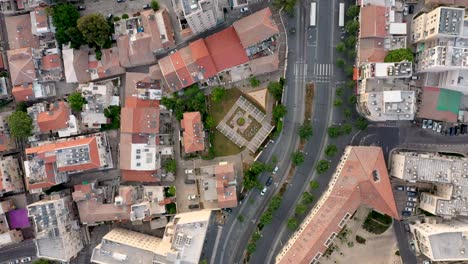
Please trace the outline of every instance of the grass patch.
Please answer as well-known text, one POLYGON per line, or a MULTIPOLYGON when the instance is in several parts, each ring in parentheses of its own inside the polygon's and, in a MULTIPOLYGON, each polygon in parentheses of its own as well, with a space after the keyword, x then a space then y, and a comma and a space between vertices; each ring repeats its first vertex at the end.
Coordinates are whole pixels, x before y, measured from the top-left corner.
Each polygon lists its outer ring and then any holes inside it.
POLYGON ((234 155, 240 153, 242 150, 219 131, 217 130, 216 130, 212 132, 214 136, 213 145, 214 153, 216 157, 234 155))
POLYGON ((390 226, 392 222, 392 218, 390 216, 384 215, 374 211, 371 211, 364 222, 362 227, 369 232, 378 235, 384 233, 390 226))

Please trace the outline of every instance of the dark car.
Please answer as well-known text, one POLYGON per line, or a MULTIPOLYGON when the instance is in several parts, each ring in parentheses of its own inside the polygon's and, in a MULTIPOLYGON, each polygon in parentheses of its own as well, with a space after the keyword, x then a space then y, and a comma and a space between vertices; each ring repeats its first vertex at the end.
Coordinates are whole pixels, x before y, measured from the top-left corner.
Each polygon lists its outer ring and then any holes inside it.
POLYGON ((455 131, 453 127, 450 127, 449 129, 449 133, 447 133, 451 136, 453 136, 455 131))
POLYGON ((81 11, 86 9, 86 6, 84 5, 78 5, 77 8, 78 11, 81 11))
POLYGON ((232 209, 230 208, 224 208, 223 210, 227 212, 228 213, 232 213, 232 209))
POLYGON ((272 184, 273 180, 274 179, 270 176, 267 180, 265 185, 268 186, 270 186, 272 184))
POLYGON ((460 126, 460 132, 461 134, 465 134, 467 131, 467 125, 463 124, 461 125, 460 126))
POLYGON ((414 12, 414 5, 409 5, 409 12, 408 10, 409 14, 413 14, 414 12))
POLYGON ((144 10, 151 9, 151 8, 150 4, 146 4, 142 6, 144 7, 143 8, 144 10))
POLYGON ((403 211, 402 214, 402 216, 408 217, 411 216, 411 212, 405 211, 403 211))
POLYGON ((187 207, 190 209, 196 209, 200 208, 200 205, 198 204, 192 204, 187 207))
POLYGON ((455 128, 455 130, 454 134, 457 135, 459 135, 459 130, 460 132, 459 126, 455 126, 454 130, 455 128))
POLYGON ((125 1, 126 0, 117 0, 117 3, 121 3, 125 1))
POLYGON ((418 196, 417 195, 417 193, 412 191, 408 191, 407 194, 407 196, 412 197, 418 196))

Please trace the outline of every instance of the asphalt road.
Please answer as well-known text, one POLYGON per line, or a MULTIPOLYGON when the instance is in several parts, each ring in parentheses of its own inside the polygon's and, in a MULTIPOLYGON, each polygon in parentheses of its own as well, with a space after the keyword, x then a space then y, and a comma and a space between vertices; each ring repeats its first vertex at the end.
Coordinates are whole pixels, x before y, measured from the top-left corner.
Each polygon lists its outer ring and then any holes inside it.
POLYGON ((30 256, 34 259, 36 258, 36 248, 34 243, 33 240, 26 240, 16 244, 1 248, 0 251, 0 263, 8 263, 11 261, 22 258, 30 256))

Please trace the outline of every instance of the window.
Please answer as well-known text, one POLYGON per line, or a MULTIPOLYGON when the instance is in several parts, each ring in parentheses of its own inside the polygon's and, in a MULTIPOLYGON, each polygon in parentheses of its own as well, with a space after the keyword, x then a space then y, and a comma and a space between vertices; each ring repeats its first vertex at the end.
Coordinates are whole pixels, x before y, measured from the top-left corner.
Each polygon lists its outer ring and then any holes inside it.
POLYGON ((139 150, 138 148, 136 151, 137 154, 140 154, 141 152, 140 148, 139 150))
POLYGON ((140 155, 136 155, 136 159, 140 159, 142 157, 140 155))
POLYGON ((139 167, 141 166, 141 163, 137 162, 139 163, 136 163, 136 166, 139 167))

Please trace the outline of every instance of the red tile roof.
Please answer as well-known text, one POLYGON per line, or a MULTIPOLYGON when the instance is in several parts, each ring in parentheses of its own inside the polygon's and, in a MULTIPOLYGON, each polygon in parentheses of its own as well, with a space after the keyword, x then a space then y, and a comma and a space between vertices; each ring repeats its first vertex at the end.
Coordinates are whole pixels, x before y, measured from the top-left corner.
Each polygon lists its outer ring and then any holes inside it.
POLYGON ((125 107, 130 108, 148 107, 152 107, 159 108, 159 101, 155 100, 148 100, 140 99, 136 97, 132 96, 133 97, 126 97, 125 100, 125 107))
POLYGON ((59 55, 57 54, 50 54, 52 55, 47 55, 41 58, 41 68, 45 70, 55 69, 57 68, 61 68, 61 59, 59 55))
POLYGON ((198 151, 204 151, 204 139, 203 124, 201 120, 201 116, 200 112, 187 112, 183 114, 183 118, 181 121, 181 126, 184 130, 183 134, 183 138, 184 152, 187 153, 192 153, 198 151))
POLYGON ((70 111, 67 105, 62 101, 56 102, 51 104, 48 111, 40 112, 37 117, 37 123, 39 127, 40 131, 45 132, 54 131, 67 128, 70 114, 70 111))
POLYGON ((16 101, 26 101, 31 100, 35 98, 33 89, 32 84, 29 84, 26 86, 21 85, 13 87, 12 92, 13 95, 16 101))
POLYGON ((200 71, 203 75, 205 79, 210 78, 216 75, 217 71, 213 61, 206 45, 204 39, 200 39, 193 42, 189 43, 189 47, 191 51, 193 60, 197 63, 200 68, 201 68, 200 71))
POLYGON ((387 54, 387 52, 383 47, 383 43, 384 39, 380 38, 367 38, 365 39, 360 39, 359 44, 359 58, 360 62, 364 63, 365 62, 384 62, 384 59, 387 54))
POLYGON ((23 49, 8 50, 7 55, 9 64, 11 81, 14 86, 19 85, 23 85, 28 83, 32 83, 36 78, 36 74, 35 67, 32 56, 32 48, 21 48, 23 49))
POLYGON ((272 13, 269 7, 267 7, 246 17, 236 21, 233 25, 239 37, 244 48, 247 48, 263 41, 274 35, 279 34, 279 30, 272 17, 272 13))
POLYGON ((125 170, 121 170, 122 175, 122 179, 125 181, 134 182, 158 182, 161 180, 160 179, 152 175, 158 171, 141 171, 125 170))
POLYGON ((385 6, 368 5, 361 7, 360 18, 360 38, 379 37, 386 37, 388 34, 386 28, 385 30, 386 25, 386 21, 387 17, 384 15, 387 13, 387 9, 385 6))
POLYGON ((218 199, 218 208, 229 208, 236 207, 237 204, 236 178, 233 164, 226 164, 224 165, 219 165, 215 166, 216 183, 216 187, 218 199))
MULTIPOLYGON (((12 50, 16 49, 32 47, 33 48, 38 48, 39 44, 37 37, 33 36, 32 31, 32 27, 30 14, 28 14, 13 16, 6 16, 5 18, 6 30, 8 35, 8 39, 9 49, 12 50)), ((21 0, 18 1, 22 2, 21 0)))
POLYGON ((140 133, 155 134, 159 133, 159 116, 160 118, 159 108, 151 107, 143 107, 133 108, 125 107, 121 109, 121 133, 140 133))
POLYGON ((343 158, 331 181, 328 189, 314 207, 298 230, 291 238, 277 257, 276 263, 283 264, 288 263, 301 264, 310 263, 315 256, 319 253, 323 254, 327 248, 324 244, 333 233, 337 234, 341 231, 340 223, 347 214, 353 215, 359 206, 365 205, 395 218, 400 219, 396 206, 382 150, 380 147, 347 147, 343 158))
POLYGON ((182 58, 181 52, 177 52, 170 55, 171 60, 180 81, 182 82, 183 86, 187 86, 192 84, 195 82, 187 68, 186 64, 182 58))
POLYGON ((218 72, 243 64, 248 62, 249 60, 237 34, 233 27, 231 26, 206 38, 205 41, 207 46, 215 65, 218 72))

